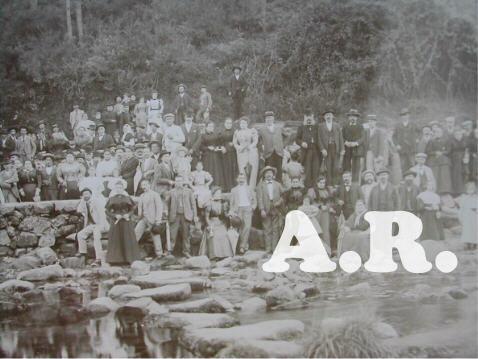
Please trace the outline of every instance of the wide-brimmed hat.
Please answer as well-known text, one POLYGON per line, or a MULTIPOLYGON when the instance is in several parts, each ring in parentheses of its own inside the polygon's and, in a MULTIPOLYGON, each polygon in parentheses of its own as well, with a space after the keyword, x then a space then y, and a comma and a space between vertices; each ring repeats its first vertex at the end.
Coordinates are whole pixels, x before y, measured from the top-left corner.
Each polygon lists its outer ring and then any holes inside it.
POLYGON ((127 183, 124 179, 120 178, 112 178, 108 183, 108 188, 111 190, 113 190, 116 184, 121 183, 123 187, 123 189, 126 189, 127 187, 127 183))
POLYGON ((405 178, 410 175, 414 176, 415 178, 417 175, 417 173, 416 172, 411 170, 407 170, 403 175, 403 178, 405 178))
POLYGON ((187 88, 187 86, 185 84, 181 83, 177 85, 177 89, 179 92, 179 88, 182 87, 183 87, 185 91, 187 88))
POLYGON ((404 115, 409 114, 409 109, 405 107, 406 108, 402 108, 399 113, 400 115, 404 115))
POLYGON ((274 117, 274 112, 272 111, 267 111, 264 113, 264 117, 270 117, 270 116, 274 117))
POLYGON ((264 174, 268 171, 272 171, 274 175, 275 176, 277 172, 277 169, 275 167, 269 166, 265 166, 260 172, 259 177, 262 178, 264 174))
POLYGON ((360 112, 356 109, 350 109, 347 113, 346 115, 349 116, 355 116, 360 117, 360 112))
POLYGON ((415 158, 422 158, 426 159, 428 157, 426 153, 419 152, 421 153, 417 153, 415 156, 415 158))
POLYGON ((159 155, 159 159, 160 159, 165 155, 167 154, 170 155, 170 152, 165 150, 161 151, 159 155))
POLYGON ((384 167, 380 168, 380 169, 376 171, 377 176, 378 176, 383 173, 385 173, 390 174, 390 170, 384 167))
POLYGON ((368 174, 371 174, 375 179, 375 172, 372 170, 364 170, 362 173, 362 178, 366 178, 364 177, 368 174))

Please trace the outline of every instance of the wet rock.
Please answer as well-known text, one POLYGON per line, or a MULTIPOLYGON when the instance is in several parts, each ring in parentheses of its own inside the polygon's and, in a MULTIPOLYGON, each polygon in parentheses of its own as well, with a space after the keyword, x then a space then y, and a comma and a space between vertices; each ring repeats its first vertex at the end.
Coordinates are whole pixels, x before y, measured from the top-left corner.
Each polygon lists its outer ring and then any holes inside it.
POLYGON ((59 246, 58 251, 58 252, 64 256, 69 257, 75 256, 78 252, 76 243, 63 243, 59 246))
POLYGON ((132 276, 139 276, 146 275, 150 273, 150 265, 143 261, 135 261, 131 264, 132 276))
POLYGON ((234 259, 233 257, 230 257, 223 259, 217 262, 216 263, 216 267, 227 267, 231 265, 234 261, 234 259))
POLYGON ((299 283, 294 287, 294 291, 298 296, 300 293, 304 293, 306 298, 307 297, 313 296, 319 293, 319 291, 316 285, 315 284, 303 283, 299 283))
POLYGON ((71 268, 64 268, 63 271, 63 276, 66 278, 76 278, 77 274, 75 270, 71 268))
POLYGON ((56 264, 44 267, 40 268, 36 268, 25 271, 20 272, 16 278, 20 280, 33 281, 39 281, 62 278, 63 274, 63 271, 60 265, 56 264))
POLYGON ((251 291, 254 293, 265 293, 269 291, 274 289, 275 287, 274 283, 261 281, 263 282, 254 282, 250 283, 251 287, 251 291))
POLYGON ((272 307, 289 302, 296 300, 298 298, 297 296, 291 288, 286 286, 284 287, 279 287, 272 290, 267 293, 265 297, 266 303, 268 307, 272 307))
POLYGON ((18 292, 24 292, 30 290, 32 290, 35 286, 33 283, 26 281, 11 279, 13 280, 8 280, 0 284, 0 291, 9 292, 7 293, 18 292))
POLYGON ((372 325, 372 329, 376 336, 381 339, 397 338, 398 334, 394 328, 389 324, 382 322, 377 322, 372 325))
POLYGON ((60 306, 58 310, 57 319, 58 323, 62 325, 71 324, 88 319, 90 313, 88 309, 80 307, 66 306, 60 306))
POLYGON ((38 238, 36 234, 28 232, 21 232, 17 240, 16 245, 16 246, 21 248, 32 247, 36 247, 38 243, 38 238))
POLYGON ((206 298, 187 302, 174 304, 168 306, 170 312, 189 312, 200 313, 198 312, 207 313, 224 313, 227 311, 229 311, 232 306, 231 304, 223 300, 217 299, 217 297, 209 297, 211 298, 206 298))
POLYGON ((138 308, 142 310, 144 314, 157 315, 164 314, 169 311, 167 307, 159 304, 150 297, 143 297, 141 298, 135 299, 128 302, 124 307, 138 308))
POLYGON ((267 306, 267 304, 265 300, 261 298, 257 297, 253 297, 243 301, 240 305, 242 312, 249 313, 262 312, 266 310, 267 306))
MULTIPOLYGON (((16 210, 15 210, 11 212, 8 217, 8 221, 9 225, 13 227, 17 227, 22 221, 24 217, 24 215, 20 212, 16 210)), ((3 203, 1 207, 0 205, 0 208, 4 207, 3 203)))
POLYGON ((362 282, 362 283, 357 284, 348 288, 348 291, 352 293, 358 294, 362 293, 366 293, 370 291, 370 284, 366 282, 362 282))
POLYGON ((73 269, 84 268, 85 264, 83 258, 79 257, 68 257, 60 260, 60 263, 63 268, 69 268, 73 269))
POLYGON ((120 297, 125 294, 127 293, 136 292, 140 291, 141 289, 139 286, 131 284, 125 284, 121 285, 116 285, 111 288, 108 292, 108 296, 114 298, 120 297))
POLYGON ((237 319, 226 314, 216 313, 182 313, 177 312, 165 314, 157 317, 148 318, 147 325, 155 327, 176 329, 185 328, 191 329, 196 328, 223 328, 230 327, 239 323, 237 319))
POLYGON ((51 222, 51 224, 54 228, 58 228, 68 224, 68 218, 69 216, 65 214, 60 214, 56 216, 55 217, 51 222))
POLYGON ((20 257, 26 254, 27 253, 27 249, 25 248, 20 248, 15 250, 15 255, 16 257, 20 257))
POLYGON ((10 226, 9 225, 6 229, 8 234, 11 239, 13 239, 17 237, 16 234, 16 229, 14 227, 10 226))
POLYGON ((107 313, 116 311, 119 307, 119 306, 115 301, 108 297, 100 297, 95 299, 88 303, 87 308, 91 313, 96 315, 101 314, 105 314, 107 313))
POLYGON ((182 332, 179 338, 180 344, 196 356, 210 357, 214 356, 222 349, 234 342, 242 342, 248 340, 288 340, 301 335, 304 331, 304 324, 297 320, 271 320, 248 325, 237 326, 229 328, 212 328, 188 329, 182 332))
POLYGON ((115 279, 114 280, 114 285, 128 284, 129 280, 128 281, 128 277, 124 276, 121 276, 115 279))
POLYGON ((40 247, 35 250, 35 255, 41 260, 42 264, 46 265, 50 265, 56 263, 58 259, 56 254, 51 248, 47 247, 40 247))
POLYGON ((0 246, 0 257, 4 257, 12 255, 14 253, 12 249, 10 247, 6 246, 0 246))
POLYGON ((51 224, 49 220, 41 217, 35 216, 30 216, 23 219, 23 220, 18 227, 19 230, 25 232, 31 232, 37 235, 40 235, 44 233, 51 228, 51 224))
POLYGON ((191 257, 186 259, 185 262, 185 268, 201 269, 211 268, 211 263, 208 257, 206 256, 194 256, 196 257, 191 257))
POLYGON ((97 278, 101 278, 118 277, 122 275, 123 273, 123 269, 119 267, 96 267, 98 268, 93 268, 91 269, 89 274, 97 278))
POLYGON ((17 259, 12 262, 12 267, 18 270, 22 271, 40 267, 41 266, 41 262, 40 258, 37 257, 32 254, 26 254, 17 259))
POLYGON ((304 357, 302 346, 294 342, 271 340, 244 340, 246 341, 235 342, 228 345, 219 351, 216 356, 222 358, 255 358, 259 357, 266 358, 291 358, 304 357))
POLYGON ((452 288, 447 291, 447 292, 452 298, 457 299, 464 299, 468 297, 468 294, 463 290, 459 288, 452 288))
POLYGON ((8 222, 6 217, 2 215, 1 217, 0 215, 0 229, 4 229, 8 226, 8 222))
POLYGON ((11 242, 10 238, 6 229, 1 229, 0 232, 0 246, 9 246, 11 242))
POLYGON ((131 282, 140 286, 143 288, 149 288, 156 287, 167 284, 169 280, 182 280, 193 276, 194 272, 190 271, 176 270, 170 271, 153 271, 146 275, 142 276, 136 276, 131 279, 131 282))
POLYGON ((22 293, 22 297, 23 301, 29 304, 38 303, 44 303, 46 298, 45 299, 44 292, 38 289, 33 289, 22 293))
POLYGON ((214 277, 231 275, 232 273, 231 269, 222 267, 217 267, 219 268, 213 268, 210 272, 210 276, 214 277))
POLYGON ((66 200, 62 201, 56 201, 55 204, 55 211, 69 213, 75 213, 79 202, 79 200, 66 200))
POLYGON ((260 260, 266 255, 266 251, 259 251, 255 250, 257 251, 250 251, 246 252, 243 256, 239 256, 238 255, 237 260, 241 262, 245 262, 247 265, 251 265, 256 263, 260 260))
POLYGON ((71 234, 76 233, 76 225, 72 224, 67 224, 69 225, 64 225, 56 229, 55 229, 54 233, 56 239, 57 238, 65 237, 71 234))
POLYGON ((54 232, 52 231, 48 231, 48 232, 40 236, 40 238, 38 244, 39 247, 51 247, 55 245, 55 239, 54 232))
POLYGON ((127 299, 131 299, 145 297, 150 297, 159 302, 166 301, 178 301, 186 299, 191 296, 191 288, 189 284, 178 284, 174 285, 166 285, 161 287, 146 289, 139 291, 131 293, 127 293, 122 296, 122 298, 127 299))
POLYGON ((70 305, 74 305, 81 306, 83 302, 85 294, 85 293, 81 288, 75 287, 70 287, 66 286, 61 288, 58 291, 59 297, 61 302, 70 305))
POLYGON ((55 208, 54 202, 52 201, 42 201, 38 202, 35 202, 33 206, 33 213, 37 215, 49 215, 53 213, 55 208))

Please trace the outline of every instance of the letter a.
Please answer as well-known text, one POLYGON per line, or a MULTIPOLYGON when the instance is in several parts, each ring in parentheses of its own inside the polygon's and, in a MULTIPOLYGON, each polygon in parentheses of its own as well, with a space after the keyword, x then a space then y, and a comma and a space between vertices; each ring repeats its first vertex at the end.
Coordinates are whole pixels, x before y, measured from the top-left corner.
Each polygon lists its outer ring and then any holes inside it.
POLYGON ((336 263, 331 261, 317 232, 312 223, 306 214, 298 210, 293 210, 288 213, 285 220, 285 226, 280 239, 269 261, 265 262, 262 266, 263 270, 267 272, 286 272, 289 268, 289 264, 284 260, 287 258, 301 258, 304 260, 300 265, 300 269, 305 272, 330 272, 336 270, 336 263), (289 245, 294 235, 297 239, 299 245, 293 246, 289 245))
POLYGON ((422 231, 423 226, 420 218, 409 212, 403 211, 392 211, 386 212, 372 211, 366 213, 364 218, 370 223, 370 255, 369 260, 363 265, 367 270, 373 272, 392 272, 397 269, 397 265, 393 260, 393 255, 392 251, 393 247, 397 248, 404 268, 411 273, 423 273, 427 272, 432 268, 432 264, 426 260, 425 250, 420 244, 416 242, 422 231), (393 237, 392 232, 392 226, 393 222, 397 223, 399 227, 399 233, 393 237))

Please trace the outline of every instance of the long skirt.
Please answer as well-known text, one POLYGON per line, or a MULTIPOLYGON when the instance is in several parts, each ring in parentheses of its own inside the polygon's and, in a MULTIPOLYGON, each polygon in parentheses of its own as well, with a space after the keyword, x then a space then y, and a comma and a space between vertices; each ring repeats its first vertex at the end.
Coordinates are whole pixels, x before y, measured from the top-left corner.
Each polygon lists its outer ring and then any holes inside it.
POLYGON ((464 152, 453 152, 451 156, 451 174, 452 188, 453 194, 458 195, 464 192, 465 178, 466 175, 465 170, 463 163, 464 152))
POLYGON ((236 179, 238 174, 238 170, 236 153, 235 149, 231 147, 225 154, 220 153, 221 161, 223 169, 224 181, 223 191, 228 192, 236 185, 236 179))
POLYGON ((106 257, 106 261, 111 264, 130 264, 134 261, 140 259, 140 251, 139 246, 136 240, 133 223, 122 218, 118 223, 112 224, 109 232, 108 247, 106 257))
POLYGON ((435 192, 439 194, 452 193, 452 183, 450 165, 446 164, 438 164, 436 165, 430 166, 433 172, 434 176, 436 180, 436 185, 437 187, 435 192))
POLYGON ((80 193, 78 183, 78 181, 66 181, 66 187, 61 187, 60 192, 60 200, 79 199, 80 197, 80 193))
POLYGON ((225 188, 224 171, 222 166, 223 162, 221 156, 222 153, 208 150, 203 155, 203 159, 204 170, 210 173, 213 178, 213 184, 219 186, 223 189, 225 188))
POLYGON ((238 239, 238 233, 232 229, 228 230, 218 217, 214 217, 210 219, 211 232, 205 229, 199 251, 199 255, 206 255, 210 258, 222 258, 235 256, 234 255, 238 239))
POLYGON ((436 240, 444 240, 444 234, 443 230, 442 225, 437 217, 437 211, 433 210, 424 210, 419 213, 420 220, 422 220, 423 228, 422 233, 420 239, 425 240, 429 239, 436 240))
POLYGON ((347 233, 341 232, 339 236, 338 243, 337 257, 340 257, 341 254, 347 251, 354 251, 359 254, 363 262, 367 260, 369 256, 369 249, 370 245, 369 240, 369 231, 364 231, 353 230, 347 233))
POLYGON ((25 194, 26 195, 22 197, 22 201, 25 202, 33 202, 36 192, 36 185, 32 183, 27 183, 22 186, 22 188, 25 194))

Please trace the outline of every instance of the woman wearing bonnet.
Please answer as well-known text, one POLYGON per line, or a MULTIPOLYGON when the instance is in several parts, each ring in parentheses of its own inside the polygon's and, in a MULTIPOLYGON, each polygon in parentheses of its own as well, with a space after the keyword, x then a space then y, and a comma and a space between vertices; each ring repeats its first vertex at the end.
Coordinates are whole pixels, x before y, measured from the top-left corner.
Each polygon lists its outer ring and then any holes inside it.
POLYGON ((125 190, 127 182, 122 179, 114 179, 109 185, 111 192, 105 207, 107 216, 110 218, 110 229, 108 239, 108 247, 106 257, 107 262, 115 265, 130 264, 134 261, 140 259, 140 250, 135 236, 134 227, 131 217, 135 209, 136 205, 132 199, 125 190))

